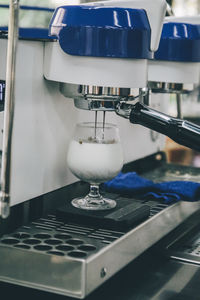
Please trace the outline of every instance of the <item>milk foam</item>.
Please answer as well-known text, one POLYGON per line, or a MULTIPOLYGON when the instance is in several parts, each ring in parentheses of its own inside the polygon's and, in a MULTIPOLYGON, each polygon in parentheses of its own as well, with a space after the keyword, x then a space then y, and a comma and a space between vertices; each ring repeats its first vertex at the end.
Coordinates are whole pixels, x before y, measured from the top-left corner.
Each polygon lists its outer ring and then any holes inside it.
POLYGON ((68 152, 67 161, 68 166, 73 174, 82 180, 91 183, 101 183, 110 180, 118 174, 122 168, 123 164, 123 155, 122 148, 120 143, 100 143, 80 142, 73 140, 70 144, 68 152))

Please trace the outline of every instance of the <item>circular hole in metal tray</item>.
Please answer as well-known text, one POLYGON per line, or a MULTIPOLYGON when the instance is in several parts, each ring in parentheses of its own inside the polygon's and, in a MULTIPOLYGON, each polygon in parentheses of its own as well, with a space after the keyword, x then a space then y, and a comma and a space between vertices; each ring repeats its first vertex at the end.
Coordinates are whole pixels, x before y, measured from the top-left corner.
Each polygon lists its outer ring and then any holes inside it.
POLYGON ((53 236, 57 239, 65 239, 65 240, 73 238, 72 237, 72 236, 68 234, 62 233, 58 234, 56 234, 53 236))
POLYGON ((16 232, 18 233, 14 233, 13 236, 14 237, 18 239, 25 239, 30 238, 31 235, 27 233, 23 232, 16 232))
POLYGON ((48 251, 52 249, 52 247, 48 245, 38 245, 34 246, 35 251, 36 250, 43 251, 48 251))
POLYGON ((57 239, 52 239, 54 238, 46 240, 44 242, 49 245, 58 245, 62 243, 62 241, 57 239))
POLYGON ((22 244, 18 244, 14 246, 15 248, 26 249, 30 249, 30 246, 22 244))
POLYGON ((64 244, 62 245, 60 245, 56 247, 57 250, 66 251, 70 251, 74 250, 74 247, 70 245, 64 244))
POLYGON ((82 258, 87 256, 87 253, 80 251, 70 251, 72 252, 68 252, 67 255, 75 258, 82 258))
POLYGON ((49 251, 46 253, 60 256, 64 256, 65 254, 63 252, 57 251, 49 251))
POLYGON ((84 251, 95 251, 96 249, 96 247, 92 245, 88 244, 84 244, 84 245, 79 246, 78 249, 84 251))
POLYGON ((41 241, 37 239, 33 238, 30 238, 23 241, 23 243, 30 245, 36 245, 41 243, 41 241))
POLYGON ((39 234, 35 234, 34 237, 38 239, 47 239, 51 238, 51 235, 44 233, 37 233, 39 234))
POLYGON ((84 243, 82 240, 78 239, 71 239, 67 241, 68 244, 73 245, 80 245, 84 243))
POLYGON ((18 239, 12 238, 6 238, 0 241, 4 244, 10 245, 14 245, 20 242, 18 239))

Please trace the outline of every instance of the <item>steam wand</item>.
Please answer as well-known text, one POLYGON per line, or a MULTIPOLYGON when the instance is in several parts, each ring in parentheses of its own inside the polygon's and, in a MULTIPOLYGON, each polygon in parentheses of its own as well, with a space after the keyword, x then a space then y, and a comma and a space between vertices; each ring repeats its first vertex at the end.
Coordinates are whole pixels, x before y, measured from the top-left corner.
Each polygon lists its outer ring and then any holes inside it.
POLYGON ((188 121, 172 117, 160 112, 150 108, 147 106, 138 102, 134 105, 123 102, 118 104, 116 107, 116 113, 121 116, 130 120, 131 123, 135 124, 139 124, 163 134, 169 137, 176 142, 180 144, 200 152, 200 126, 188 121))
MULTIPOLYGON (((102 140, 104 140, 105 134, 105 123, 106 115, 106 111, 103 111, 103 115, 102 128, 102 140)), ((95 118, 94 133, 94 137, 96 141, 97 138, 97 126, 98 114, 97 116, 98 112, 99 111, 95 111, 95 118)))
POLYGON ((105 131, 105 121, 106 115, 106 111, 103 111, 103 127, 102 138, 104 141, 105 131))

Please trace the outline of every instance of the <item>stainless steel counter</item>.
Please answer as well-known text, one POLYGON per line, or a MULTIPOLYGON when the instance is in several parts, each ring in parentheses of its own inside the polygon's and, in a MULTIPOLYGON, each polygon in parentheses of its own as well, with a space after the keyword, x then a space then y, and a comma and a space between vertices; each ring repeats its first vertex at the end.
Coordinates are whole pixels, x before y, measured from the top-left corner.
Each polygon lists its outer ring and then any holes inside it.
MULTIPOLYGON (((198 211, 200 203, 177 203, 170 206, 161 211, 155 211, 157 215, 151 215, 149 219, 117 240, 113 242, 112 252, 109 252, 105 257, 105 252, 101 252, 102 255, 99 261, 103 263, 106 256, 111 268, 114 268, 126 258, 127 248, 135 260, 101 285, 98 289, 93 292, 85 299, 90 300, 145 300, 149 299, 168 300, 196 300, 200 299, 200 269, 199 265, 185 263, 180 261, 169 258, 170 253, 165 253, 164 249, 168 249, 168 245, 184 233, 190 233, 190 230, 200 223, 200 214, 198 211), (117 247, 122 245, 124 251, 117 247), (187 219, 190 215, 192 222, 187 219), (125 242, 127 236, 129 243, 125 242), (167 233, 169 235, 164 238, 167 233), (149 243, 152 239, 153 243, 149 243), (148 247, 144 246, 148 243, 148 247)), ((56 300, 70 300, 75 298, 50 293, 51 284, 47 289, 49 292, 41 291, 27 287, 17 286, 6 283, 0 283, 0 291, 1 295, 6 295, 6 300, 15 298, 19 299, 56 300)), ((53 210, 58 206, 63 205, 66 201, 66 194, 70 200, 79 193, 83 194, 83 187, 85 190, 85 186, 78 182, 78 188, 70 187, 51 193, 43 199, 44 212, 50 208, 53 210)), ((146 176, 154 180, 164 174, 166 178, 170 177, 174 174, 179 177, 187 175, 199 175, 199 170, 177 170, 176 166, 167 166, 159 161, 159 170, 154 168, 153 172, 146 173, 146 176)), ((32 265, 30 264, 30 258, 26 256, 26 262, 22 267, 20 264, 25 262, 24 257, 21 251, 23 259, 21 261, 17 259, 19 275, 20 277, 25 266, 28 276, 31 277, 34 273, 34 267, 41 266, 36 256, 32 265)), ((40 269, 45 271, 39 272, 41 279, 45 281, 46 277, 50 276, 52 285, 55 283, 55 270, 53 266, 52 272, 48 272, 47 265, 40 269)), ((65 271, 58 281, 63 280, 65 289, 67 281, 78 282, 77 277, 73 278, 73 274, 68 272, 69 278, 66 278, 65 271)), ((17 270, 14 264, 10 261, 6 262, 1 254, 1 262, 7 271, 8 263, 11 267, 11 275, 17 270)), ((97 270, 94 265, 91 274, 91 279, 94 283, 94 274, 97 270)), ((5 257, 8 257, 8 247, 4 247, 5 257)), ((39 217, 33 215, 32 217, 33 221, 39 217)), ((41 286, 41 281, 37 275, 38 282, 41 286)), ((62 270, 66 270, 62 263, 62 270)), ((15 216, 14 220, 20 219, 15 216)), ((111 245, 107 245, 109 250, 111 245)))
MULTIPOLYGON (((180 233, 186 232, 190 233, 189 227, 190 228, 200 220, 199 213, 197 213, 174 231, 151 248, 141 255, 126 267, 111 278, 100 287, 88 296, 85 300, 171 300, 196 300, 200 299, 200 266, 198 265, 186 263, 172 259, 166 256, 171 254, 163 251, 172 240, 176 240, 180 233)), ((0 293, 4 296, 6 300, 10 300, 14 298, 18 299, 57 300, 70 300, 75 299, 69 297, 56 295, 56 294, 40 291, 34 289, 22 287, 4 283, 0 283, 0 293)))
MULTIPOLYGON (((200 268, 194 265, 186 264, 164 258, 158 255, 158 253, 152 250, 144 254, 108 281, 102 286, 85 299, 90 300, 150 300, 196 300, 200 299, 200 286, 199 282, 200 276, 200 268)), ((21 299, 53 300, 71 300, 72 298, 57 295, 12 285, 0 283, 0 289, 1 295, 4 295, 6 300, 9 300, 14 298, 21 299)))
MULTIPOLYGON (((191 217, 160 241, 111 278, 100 287, 88 296, 85 300, 172 300, 196 300, 200 299, 200 265, 191 264, 172 259, 168 257, 170 254, 167 249, 169 244, 173 244, 172 241, 177 240, 183 235, 187 236, 199 228, 200 214, 198 211, 196 214, 191 217)), ((14 298, 21 299, 54 300, 71 300, 75 298, 72 298, 51 293, 40 291, 34 289, 17 286, 4 283, 0 283, 0 291, 1 295, 6 295, 6 300, 9 300, 14 298)))
MULTIPOLYGON (((163 250, 171 241, 176 239, 181 233, 185 232, 189 233, 188 228, 192 228, 199 218, 199 213, 197 213, 165 238, 140 256, 126 267, 111 278, 86 298, 86 300, 169 300, 196 300, 200 299, 200 266, 198 265, 186 263, 168 258, 163 250)), ((18 299, 57 300, 70 300, 75 299, 69 297, 56 295, 56 294, 40 291, 34 289, 17 286, 4 283, 0 283, 0 293, 4 296, 6 300, 10 300, 14 298, 18 299)))

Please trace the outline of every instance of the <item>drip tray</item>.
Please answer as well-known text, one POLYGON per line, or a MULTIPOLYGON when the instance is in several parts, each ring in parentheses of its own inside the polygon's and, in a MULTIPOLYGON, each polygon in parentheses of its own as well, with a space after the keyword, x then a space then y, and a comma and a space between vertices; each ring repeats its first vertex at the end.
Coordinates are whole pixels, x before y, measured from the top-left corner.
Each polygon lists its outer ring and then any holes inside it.
POLYGON ((78 298, 83 298, 90 293, 135 258, 154 244, 170 231, 172 230, 200 207, 200 203, 193 203, 181 202, 168 206, 151 201, 147 204, 151 207, 150 217, 139 225, 127 231, 121 231, 111 230, 99 227, 85 226, 73 223, 62 222, 53 215, 49 215, 33 222, 26 226, 23 226, 13 233, 3 236, 0 241, 0 280, 29 287, 78 298))
MULTIPOLYGON (((104 228, 100 222, 97 224, 82 224, 75 219, 61 218, 53 214, 47 215, 19 228, 14 232, 3 236, 0 240, 0 280, 3 281, 55 293, 78 298, 84 298, 99 286, 134 259, 157 242, 175 228, 200 209, 200 202, 179 202, 168 206, 168 205, 155 201, 143 201, 128 198, 128 200, 137 207, 142 205, 148 208, 148 214, 145 220, 141 219, 139 225, 134 223, 129 227, 120 227, 116 230, 112 228, 104 228)), ((196 170, 187 169, 169 165, 162 160, 162 154, 157 154, 134 163, 123 171, 135 171, 147 178, 159 181, 164 181, 170 179, 175 181, 175 176, 170 176, 175 173, 179 180, 187 174, 197 178, 196 170)), ((200 236, 199 236, 192 251, 197 257, 200 252, 200 236)), ((120 201, 120 195, 109 195, 120 201)), ((60 194, 55 192, 55 202, 60 194)), ((63 199, 68 194, 64 192, 63 199)))
POLYGON ((54 215, 49 215, 45 218, 41 218, 28 226, 24 226, 12 234, 5 236, 0 240, 1 245, 6 245, 12 248, 28 250, 32 252, 61 256, 76 258, 86 258, 102 249, 105 245, 109 244, 124 235, 124 232, 113 231, 109 230, 96 229, 91 227, 80 226, 72 223, 65 223, 58 221, 54 215))
POLYGON ((166 248, 164 252, 166 255, 173 259, 178 260, 184 262, 194 263, 195 264, 200 265, 200 228, 199 219, 195 221, 197 225, 194 224, 192 229, 182 233, 182 234, 177 237, 172 241, 169 244, 166 248))

